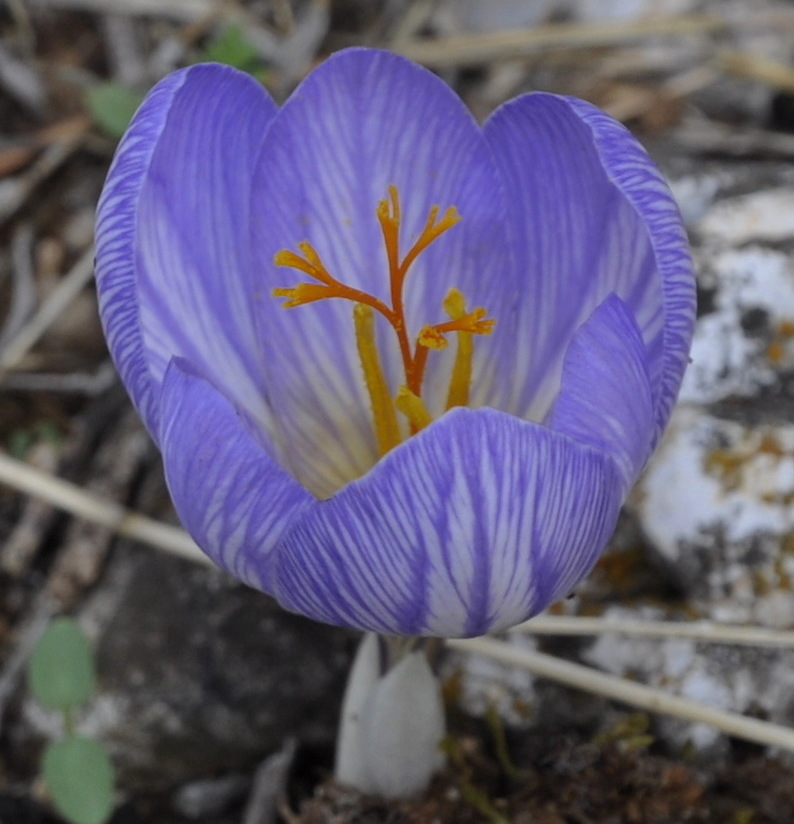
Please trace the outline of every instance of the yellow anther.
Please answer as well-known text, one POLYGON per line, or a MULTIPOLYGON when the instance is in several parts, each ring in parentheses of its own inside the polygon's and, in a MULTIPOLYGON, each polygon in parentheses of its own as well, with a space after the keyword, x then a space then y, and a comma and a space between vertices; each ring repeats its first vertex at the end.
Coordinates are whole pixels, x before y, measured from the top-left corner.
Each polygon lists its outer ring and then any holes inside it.
POLYGON ((465 297, 461 291, 453 287, 448 292, 442 304, 444 310, 452 320, 458 320, 466 314, 465 303, 465 297))
MULTIPOLYGON (((469 401, 472 372, 473 352, 474 346, 471 332, 459 331, 457 335, 457 348, 446 401, 446 409, 450 409, 456 406, 467 406, 469 401)), ((457 289, 451 288, 448 293, 443 303, 443 308, 453 321, 458 321, 466 315, 465 296, 457 289)))
POLYGON ((374 310, 369 306, 357 302, 353 310, 353 315, 357 347, 367 391, 369 395, 376 438, 380 455, 384 455, 400 442, 400 433, 394 406, 380 362, 376 343, 374 323, 374 310))
POLYGON ((410 390, 407 386, 401 386, 394 400, 394 404, 399 412, 405 415, 409 422, 413 433, 420 431, 432 423, 432 418, 421 398, 410 390))

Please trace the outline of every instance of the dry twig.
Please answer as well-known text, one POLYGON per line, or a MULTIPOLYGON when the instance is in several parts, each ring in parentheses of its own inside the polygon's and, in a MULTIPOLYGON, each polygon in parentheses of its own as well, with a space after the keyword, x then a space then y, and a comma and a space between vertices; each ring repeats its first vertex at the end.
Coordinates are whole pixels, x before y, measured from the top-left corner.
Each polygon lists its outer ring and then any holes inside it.
POLYGON ((2 352, 6 342, 11 339, 19 332, 34 309, 36 298, 36 292, 32 258, 34 233, 29 223, 23 223, 14 233, 11 244, 12 274, 13 284, 10 305, 0 331, 0 353, 2 352))
MULTIPOLYGON (((47 502, 36 497, 30 497, 26 502, 12 530, 0 548, 0 570, 13 577, 18 577, 28 570, 31 563, 39 550, 57 515, 57 511, 47 502)), ((55 472, 60 456, 54 445, 46 441, 38 444, 31 450, 28 458, 39 471, 46 473, 55 472)))
MULTIPOLYGON (((125 0, 123 10, 125 14, 135 16, 154 16, 186 22, 194 21, 214 13, 222 3, 217 0, 125 0)), ((58 9, 93 12, 107 14, 120 12, 119 0, 36 0, 38 5, 58 9)))
POLYGON ((93 275, 93 248, 89 248, 59 283, 33 316, 20 330, 13 339, 8 342, 0 353, 0 381, 4 374, 15 367, 48 329, 61 315, 77 295, 82 291, 93 275))
POLYGON ((794 68, 787 64, 771 60, 761 55, 734 51, 724 51, 718 54, 716 61, 717 66, 726 72, 743 79, 759 82, 774 88, 794 94, 794 68))
POLYGON ((46 99, 46 90, 38 74, 26 62, 16 59, 1 41, 0 43, 0 85, 6 92, 31 110, 39 114, 44 110, 46 99))
POLYGON ((104 526, 122 535, 195 562, 210 564, 209 560, 198 548, 185 531, 129 510, 119 504, 88 493, 73 484, 35 469, 20 461, 0 452, 0 482, 26 494, 39 497, 76 516, 104 526))
POLYGON ((787 159, 794 157, 794 135, 767 131, 759 129, 727 126, 711 121, 703 120, 688 120, 670 132, 669 139, 688 152, 716 155, 726 157, 739 157, 760 155, 777 156, 787 159))
POLYGON ((490 638, 475 638, 464 640, 448 640, 447 645, 454 649, 468 653, 483 655, 506 664, 528 670, 538 676, 645 710, 668 715, 690 722, 708 724, 729 735, 768 746, 794 751, 794 730, 783 726, 715 708, 619 677, 603 673, 590 667, 563 660, 547 654, 519 648, 513 645, 490 638))
POLYGON ((40 372, 13 372, 6 374, 3 380, 3 388, 11 391, 24 392, 41 392, 85 395, 91 397, 97 396, 108 390, 117 379, 117 373, 111 361, 107 360, 92 373, 76 372, 62 373, 40 372))
POLYGON ((413 60, 434 68, 457 66, 470 66, 488 62, 532 55, 541 49, 556 47, 581 47, 610 46, 650 37, 712 34, 725 28, 728 24, 720 18, 710 15, 688 15, 626 22, 622 21, 594 23, 563 23, 481 34, 462 34, 439 38, 396 43, 394 49, 413 60))
POLYGON ((622 617, 618 620, 600 618, 568 616, 540 615, 510 631, 535 635, 572 636, 584 636, 610 634, 623 634, 632 636, 665 639, 687 639, 707 643, 764 647, 775 647, 794 648, 794 632, 763 627, 720 624, 704 621, 689 622, 681 621, 659 621, 622 617))
MULTIPOLYGON (((92 585, 98 580, 115 534, 106 526, 79 519, 72 521, 59 545, 58 553, 49 574, 48 589, 62 608, 73 605, 85 588, 92 585)), ((139 422, 136 413, 127 406, 124 414, 112 424, 99 449, 91 458, 87 473, 86 491, 90 494, 100 491, 115 500, 126 499, 144 459, 151 449, 151 441, 139 422)))
POLYGON ((90 127, 90 120, 84 116, 74 120, 80 124, 80 128, 71 132, 61 140, 51 143, 31 167, 23 174, 17 177, 0 180, 0 222, 6 221, 22 207, 37 186, 57 171, 77 150, 90 127))

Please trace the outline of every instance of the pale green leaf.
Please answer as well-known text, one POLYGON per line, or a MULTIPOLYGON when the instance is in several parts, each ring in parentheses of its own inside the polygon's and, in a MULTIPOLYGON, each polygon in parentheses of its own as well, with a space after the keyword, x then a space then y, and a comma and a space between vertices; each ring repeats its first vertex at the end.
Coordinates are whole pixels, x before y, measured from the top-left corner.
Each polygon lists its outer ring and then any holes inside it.
POLYGON ((94 86, 88 90, 85 97, 86 105, 92 118, 99 128, 112 138, 118 139, 123 135, 142 100, 142 95, 121 84, 113 82, 108 82, 94 86))
POLYGON ((64 617, 52 622, 39 640, 30 659, 28 673, 30 686, 37 700, 49 707, 65 711, 85 702, 89 698, 94 686, 95 670, 93 656, 89 643, 82 631, 73 619, 64 617))
POLYGON ((60 814, 72 824, 104 824, 109 818, 113 810, 114 773, 108 757, 98 742, 90 738, 76 737, 53 742, 46 748, 42 764, 42 773, 54 805, 60 814))
POLYGON ((231 66, 245 72, 253 74, 261 67, 261 59, 257 50, 246 37, 243 28, 235 23, 226 27, 217 38, 206 45, 202 56, 202 60, 218 62, 231 66))

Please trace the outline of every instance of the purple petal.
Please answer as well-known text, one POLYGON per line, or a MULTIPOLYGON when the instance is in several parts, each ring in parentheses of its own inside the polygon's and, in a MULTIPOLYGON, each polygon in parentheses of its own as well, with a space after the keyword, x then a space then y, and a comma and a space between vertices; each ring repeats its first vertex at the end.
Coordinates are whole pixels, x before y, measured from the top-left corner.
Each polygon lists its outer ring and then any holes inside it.
POLYGON ((565 356, 561 390, 556 402, 550 424, 551 428, 611 455, 620 469, 626 490, 632 484, 648 457, 654 432, 654 414, 647 362, 647 351, 634 317, 620 298, 613 294, 603 302, 575 335, 565 356))
POLYGON ((251 285, 249 231, 252 169, 267 126, 276 108, 262 87, 245 74, 217 65, 198 65, 173 74, 155 88, 140 109, 118 151, 100 203, 97 228, 97 272, 101 310, 112 352, 124 379, 152 432, 157 433, 156 389, 172 356, 185 356, 259 422, 265 420, 262 354, 254 318, 258 297, 251 285))
POLYGON ((636 140, 628 138, 625 128, 594 106, 581 100, 571 99, 570 106, 591 130, 604 168, 643 221, 649 233, 656 267, 661 277, 663 328, 656 338, 651 335, 648 308, 631 295, 624 297, 638 319, 651 355, 650 365, 656 415, 656 432, 653 441, 654 447, 665 427, 676 398, 687 363, 694 328, 696 308, 695 282, 687 238, 678 207, 659 171, 636 140))
POLYGON ((276 595, 284 605, 318 620, 382 632, 446 636, 476 635, 516 624, 563 596, 589 571, 613 529, 622 498, 622 482, 612 458, 562 435, 493 410, 460 409, 454 410, 392 452, 367 475, 306 512, 283 539, 278 555, 276 595))
POLYGON ((168 112, 175 96, 186 80, 186 72, 178 72, 168 76, 153 89, 136 114, 117 151, 99 202, 95 234, 96 256, 96 275, 101 318, 110 350, 123 381, 149 430, 155 433, 159 414, 157 407, 157 390, 148 364, 140 327, 136 294, 135 237, 136 209, 141 187, 150 166, 152 154, 165 124, 168 112))
POLYGON ((288 475, 250 436, 239 414, 227 400, 186 362, 178 359, 172 362, 165 375, 160 402, 163 422, 160 437, 168 486, 180 520, 199 545, 217 564, 245 582, 266 592, 272 591, 273 553, 282 535, 294 518, 314 502, 314 498, 288 475))
POLYGON ((675 203, 652 161, 625 128, 584 102, 542 94, 519 97, 499 108, 483 128, 498 160, 510 197, 512 241, 527 274, 519 311, 519 342, 505 342, 506 358, 516 349, 516 372, 521 378, 502 407, 524 418, 543 419, 558 389, 564 352, 574 332, 606 296, 614 292, 625 301, 636 318, 649 351, 649 364, 658 420, 664 420, 684 366, 685 346, 693 315, 693 280, 685 236, 675 203), (662 353, 670 342, 675 352, 670 356, 662 353))
MULTIPOLYGON (((257 168, 254 231, 261 294, 265 296, 260 314, 262 337, 268 352, 268 381, 285 422, 285 439, 295 446, 290 465, 304 484, 322 494, 365 472, 377 458, 371 418, 354 343, 351 302, 333 299, 287 310, 268 295, 273 286, 291 286, 307 279, 304 275, 272 265, 273 254, 306 239, 313 244, 334 277, 389 301, 388 265, 375 209, 392 183, 400 189, 403 215, 402 244, 404 253, 417 237, 431 206, 456 206, 463 218, 419 257, 407 280, 406 291, 412 335, 424 324, 447 321, 440 304, 451 286, 461 289, 472 306, 481 304, 508 325, 515 295, 492 291, 491 282, 510 268, 507 257, 504 202, 493 159, 477 125, 456 95, 436 76, 400 57, 382 51, 355 49, 333 55, 303 82, 273 121, 257 168), (351 434, 364 448, 342 451, 351 434), (327 445, 336 452, 334 456, 317 455, 327 445)), ((430 356, 425 396, 433 413, 442 412, 453 355, 451 350, 430 356)), ((394 392, 404 380, 402 365, 393 331, 383 322, 378 332, 384 366, 394 392)), ((481 376, 491 375, 486 362, 477 364, 481 376)))

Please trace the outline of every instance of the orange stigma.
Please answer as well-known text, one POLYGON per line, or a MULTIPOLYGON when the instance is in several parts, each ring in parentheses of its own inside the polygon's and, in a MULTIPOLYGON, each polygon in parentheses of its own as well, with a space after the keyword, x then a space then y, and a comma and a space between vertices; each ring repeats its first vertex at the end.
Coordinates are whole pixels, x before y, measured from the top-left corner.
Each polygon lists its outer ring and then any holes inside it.
POLYGON ((461 220, 456 208, 450 205, 441 216, 439 206, 431 206, 423 230, 404 256, 400 255, 401 208, 397 186, 389 185, 387 197, 379 202, 375 211, 383 237, 389 269, 390 305, 367 293, 344 284, 331 275, 314 247, 306 241, 298 244, 299 254, 285 248, 274 255, 274 264, 303 272, 313 280, 293 286, 273 289, 273 296, 285 298, 284 308, 290 308, 329 298, 342 298, 354 302, 354 330, 365 383, 372 408, 374 426, 380 454, 384 454, 401 441, 396 410, 408 419, 411 434, 429 425, 432 420, 421 395, 428 353, 448 347, 448 334, 456 333, 458 344, 445 408, 468 403, 472 371, 473 335, 491 334, 495 323, 482 306, 466 312, 464 296, 456 288, 450 290, 442 305, 450 321, 422 327, 414 341, 409 338, 405 314, 404 285, 410 268, 422 252, 461 220), (379 313, 394 330, 403 363, 405 382, 394 395, 390 392, 381 366, 375 339, 373 311, 379 313))

